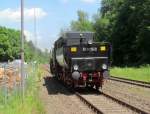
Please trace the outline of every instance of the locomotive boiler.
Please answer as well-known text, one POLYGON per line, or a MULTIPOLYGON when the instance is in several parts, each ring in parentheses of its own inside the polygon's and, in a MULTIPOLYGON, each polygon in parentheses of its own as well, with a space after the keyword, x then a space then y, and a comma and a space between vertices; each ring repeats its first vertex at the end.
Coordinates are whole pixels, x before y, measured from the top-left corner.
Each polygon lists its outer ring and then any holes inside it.
POLYGON ((107 42, 96 42, 94 38, 94 33, 92 32, 67 32, 63 35, 56 41, 55 42, 50 61, 51 72, 60 80, 64 82, 68 85, 74 87, 88 87, 86 86, 94 87, 99 90, 99 87, 102 87, 104 80, 109 76, 110 50, 110 44, 107 42))

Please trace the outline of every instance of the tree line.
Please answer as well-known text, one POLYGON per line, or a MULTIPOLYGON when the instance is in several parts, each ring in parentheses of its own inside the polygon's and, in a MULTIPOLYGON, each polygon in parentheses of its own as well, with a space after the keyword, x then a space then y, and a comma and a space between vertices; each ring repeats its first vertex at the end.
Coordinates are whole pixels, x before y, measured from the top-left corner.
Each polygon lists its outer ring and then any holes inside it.
POLYGON ((96 39, 99 41, 106 41, 110 42, 113 48, 112 57, 113 55, 113 65, 122 66, 137 66, 145 64, 150 64, 150 0, 102 0, 101 5, 101 6, 98 10, 97 14, 94 15, 92 21, 88 18, 88 14, 87 13, 83 11, 79 11, 77 12, 78 16, 78 20, 73 20, 70 24, 70 30, 81 31, 94 31, 96 34, 96 39))
MULTIPOLYGON (((21 52, 20 54, 21 50, 21 46, 20 43, 21 45, 20 33, 21 35, 20 31, 0 26, 0 62, 14 61, 12 60, 16 59, 20 59, 21 57, 20 58, 21 52)), ((48 51, 42 52, 41 50, 34 46, 33 42, 31 41, 28 42, 25 37, 25 44, 24 42, 25 48, 24 47, 25 57, 25 61, 27 62, 36 61, 40 62, 44 62, 48 61, 48 57, 49 55, 48 51)))

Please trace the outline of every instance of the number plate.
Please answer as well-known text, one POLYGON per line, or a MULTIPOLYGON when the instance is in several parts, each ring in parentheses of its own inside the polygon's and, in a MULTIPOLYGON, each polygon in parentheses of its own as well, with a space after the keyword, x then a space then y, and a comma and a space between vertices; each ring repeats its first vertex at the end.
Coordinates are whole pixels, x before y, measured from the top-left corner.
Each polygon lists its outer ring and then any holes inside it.
POLYGON ((88 47, 83 47, 83 50, 82 48, 83 52, 97 52, 97 47, 92 47, 86 48, 88 47))

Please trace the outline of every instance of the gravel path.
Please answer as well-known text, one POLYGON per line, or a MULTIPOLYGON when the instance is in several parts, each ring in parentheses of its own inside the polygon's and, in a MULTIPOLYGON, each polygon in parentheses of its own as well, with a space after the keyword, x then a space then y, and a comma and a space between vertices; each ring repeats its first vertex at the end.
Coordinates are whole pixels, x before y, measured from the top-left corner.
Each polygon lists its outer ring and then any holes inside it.
POLYGON ((133 85, 123 83, 109 80, 108 79, 107 83, 104 84, 103 91, 107 93, 112 95, 112 93, 115 97, 120 99, 121 100, 125 101, 130 104, 137 107, 150 113, 150 90, 149 88, 145 88, 133 85))
POLYGON ((55 80, 53 77, 45 77, 43 81, 43 85, 41 87, 40 94, 40 98, 41 98, 44 105, 46 114, 93 114, 93 112, 74 95, 70 93, 62 86, 56 81, 55 80))

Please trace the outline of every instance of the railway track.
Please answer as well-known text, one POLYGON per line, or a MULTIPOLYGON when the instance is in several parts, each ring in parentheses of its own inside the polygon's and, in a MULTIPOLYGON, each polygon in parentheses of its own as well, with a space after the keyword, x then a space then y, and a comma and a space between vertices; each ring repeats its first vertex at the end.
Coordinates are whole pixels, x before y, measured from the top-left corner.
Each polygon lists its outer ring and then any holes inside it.
MULTIPOLYGON (((101 114, 149 114, 149 112, 146 112, 146 111, 132 105, 125 101, 118 99, 112 95, 97 91, 95 95, 95 92, 94 93, 94 94, 90 92, 91 93, 87 92, 85 93, 87 94, 81 92, 77 92, 69 88, 64 85, 64 84, 61 83, 61 85, 65 86, 65 89, 66 88, 71 92, 76 95, 76 97, 80 99, 80 101, 81 101, 89 107, 94 113, 101 114)), ((93 90, 95 91, 97 90, 93 90)))
POLYGON ((67 88, 69 87, 65 85, 59 81, 55 80, 58 82, 63 86, 70 92, 73 94, 75 94, 78 99, 80 99, 80 101, 87 105, 94 113, 99 114, 139 114, 137 113, 144 114, 148 114, 148 113, 141 110, 126 103, 115 98, 111 96, 101 92, 94 89, 89 89, 91 90, 85 89, 79 89, 75 90, 71 88, 67 88))
POLYGON ((137 114, 135 113, 142 114, 148 114, 148 112, 146 112, 131 105, 123 101, 119 100, 116 98, 105 93, 98 92, 100 93, 98 94, 82 94, 78 92, 75 92, 76 96, 90 108, 96 113, 99 114, 137 114))
POLYGON ((76 91, 70 88, 69 88, 65 85, 59 81, 57 81, 69 91, 74 94, 76 95, 76 97, 80 99, 80 101, 87 105, 94 113, 99 114, 149 114, 149 112, 147 112, 124 101, 117 98, 113 96, 113 93, 112 95, 102 92, 98 91, 94 89, 87 90, 87 89, 82 91, 82 88, 81 91, 77 89, 76 91))
POLYGON ((113 76, 109 77, 109 80, 116 81, 129 84, 139 86, 146 88, 150 88, 150 83, 148 82, 139 81, 127 79, 124 78, 114 77, 115 76, 111 77, 113 76))

